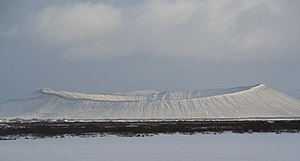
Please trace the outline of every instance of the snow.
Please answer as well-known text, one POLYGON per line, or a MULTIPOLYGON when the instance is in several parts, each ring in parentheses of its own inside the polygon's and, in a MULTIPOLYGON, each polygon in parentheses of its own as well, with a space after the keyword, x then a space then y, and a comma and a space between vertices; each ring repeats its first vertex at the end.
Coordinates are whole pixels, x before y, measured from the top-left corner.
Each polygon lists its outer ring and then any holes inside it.
POLYGON ((163 135, 151 137, 139 138, 117 137, 113 136, 89 138, 62 138, 64 139, 53 138, 30 140, 22 139, 6 141, 1 141, 0 146, 0 160, 7 161, 19 160, 23 161, 51 161, 55 160, 72 161, 83 161, 81 160, 97 161, 101 160, 108 161, 130 161, 134 160, 151 161, 194 161, 198 160, 213 161, 293 161, 299 160, 300 156, 299 150, 300 148, 300 134, 280 134, 268 133, 242 134, 225 133, 216 135, 205 134, 187 135, 163 135))
POLYGON ((89 94, 69 92, 45 88, 26 97, 16 99, 0 104, 0 118, 4 119, 20 118, 29 119, 33 118, 44 119, 59 119, 63 118, 74 119, 162 119, 220 119, 233 118, 237 119, 250 118, 287 118, 300 117, 300 101, 289 96, 281 92, 263 84, 252 86, 224 89, 201 90, 189 91, 174 91, 168 92, 144 91, 140 91, 128 93, 106 94, 89 94))
POLYGON ((182 91, 164 92, 160 93, 156 91, 136 91, 127 93, 107 94, 90 94, 80 93, 70 92, 55 90, 49 88, 45 88, 40 91, 41 93, 50 94, 56 95, 67 99, 79 99, 83 100, 104 101, 145 101, 166 100, 176 100, 189 99, 206 97, 220 95, 233 93, 243 91, 257 86, 250 86, 248 87, 240 87, 225 89, 212 89, 208 90, 186 91, 182 91))

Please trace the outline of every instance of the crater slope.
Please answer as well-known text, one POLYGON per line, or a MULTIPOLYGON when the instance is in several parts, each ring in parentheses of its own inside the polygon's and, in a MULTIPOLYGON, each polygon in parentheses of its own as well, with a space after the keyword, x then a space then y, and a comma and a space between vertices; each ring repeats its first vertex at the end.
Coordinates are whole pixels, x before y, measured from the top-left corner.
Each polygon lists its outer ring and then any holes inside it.
POLYGON ((285 94, 277 90, 263 84, 252 86, 224 89, 199 90, 191 91, 183 91, 161 92, 152 91, 140 92, 135 92, 119 94, 89 94, 69 92, 46 88, 25 97, 8 101, 0 104, 0 118, 5 119, 11 119, 15 118, 30 119, 34 118, 41 119, 60 119, 64 118, 71 119, 163 119, 222 119, 231 118, 235 119, 244 118, 287 118, 300 117, 300 101, 285 94))

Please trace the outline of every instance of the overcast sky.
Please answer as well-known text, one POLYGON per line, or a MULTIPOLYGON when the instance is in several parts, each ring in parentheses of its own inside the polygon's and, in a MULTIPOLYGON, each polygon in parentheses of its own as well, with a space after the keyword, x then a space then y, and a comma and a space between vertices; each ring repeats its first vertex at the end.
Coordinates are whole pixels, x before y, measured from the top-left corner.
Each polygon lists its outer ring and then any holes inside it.
POLYGON ((45 87, 71 91, 95 93, 118 92, 124 92, 138 90, 156 90, 160 91, 217 88, 223 88, 263 83, 284 91, 292 91, 300 88, 300 1, 294 0, 202 0, 178 1, 174 0, 148 1, 133 0, 95 1, 54 0, 44 1, 29 0, 25 1, 7 0, 0 0, 0 102, 30 93, 45 87))

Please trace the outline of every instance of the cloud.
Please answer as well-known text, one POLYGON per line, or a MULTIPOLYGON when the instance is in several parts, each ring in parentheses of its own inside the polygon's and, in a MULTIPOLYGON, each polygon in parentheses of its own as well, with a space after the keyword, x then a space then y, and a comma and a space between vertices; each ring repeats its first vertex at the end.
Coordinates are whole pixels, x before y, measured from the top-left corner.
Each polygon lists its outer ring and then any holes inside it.
POLYGON ((144 9, 143 10, 140 16, 137 17, 139 23, 141 23, 149 28, 153 31, 157 31, 158 32, 162 30, 167 29, 181 25, 187 23, 191 18, 194 13, 197 9, 197 7, 193 2, 185 1, 167 2, 169 1, 151 1, 149 2, 144 4, 140 7, 144 9))
POLYGON ((11 28, 7 28, 1 27, 0 30, 0 36, 9 37, 13 36, 14 35, 18 32, 19 29, 16 27, 11 28))
POLYGON ((254 0, 250 1, 231 0, 225 1, 212 0, 192 1, 175 1, 162 0, 160 1, 142 1, 130 6, 117 6, 101 3, 80 3, 48 6, 37 13, 34 19, 33 28, 36 28, 39 36, 42 40, 53 45, 64 46, 63 53, 63 57, 75 59, 89 59, 136 55, 137 54, 146 54, 159 57, 166 57, 189 58, 204 60, 208 59, 224 61, 255 61, 259 57, 267 60, 273 57, 279 57, 285 54, 278 51, 283 51, 288 48, 294 48, 299 38, 290 38, 300 36, 299 28, 300 21, 297 17, 297 9, 290 9, 293 4, 275 0, 271 1, 254 0), (291 44, 286 44, 287 40, 291 40, 291 44), (293 25, 289 25, 292 21, 293 25))
POLYGON ((72 5, 71 4, 63 6, 50 6, 44 9, 38 13, 36 18, 37 22, 37 26, 36 26, 41 37, 45 39, 53 42, 62 43, 79 43, 88 41, 96 38, 118 26, 121 21, 121 14, 120 10, 114 7, 100 3, 96 4, 88 3, 77 3, 72 5))

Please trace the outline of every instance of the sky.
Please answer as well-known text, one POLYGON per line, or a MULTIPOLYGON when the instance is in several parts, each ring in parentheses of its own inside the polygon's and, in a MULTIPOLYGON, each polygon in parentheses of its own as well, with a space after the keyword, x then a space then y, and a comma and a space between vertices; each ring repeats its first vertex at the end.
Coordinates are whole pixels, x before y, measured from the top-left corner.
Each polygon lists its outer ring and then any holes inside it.
POLYGON ((0 0, 0 102, 34 92, 45 87, 70 91, 90 93, 105 93, 124 92, 140 90, 154 90, 163 91, 209 89, 252 85, 263 83, 285 92, 300 91, 300 44, 300 1, 286 0, 157 0, 148 1, 138 0, 89 1, 63 0, 46 0, 42 1, 30 0, 0 0))

